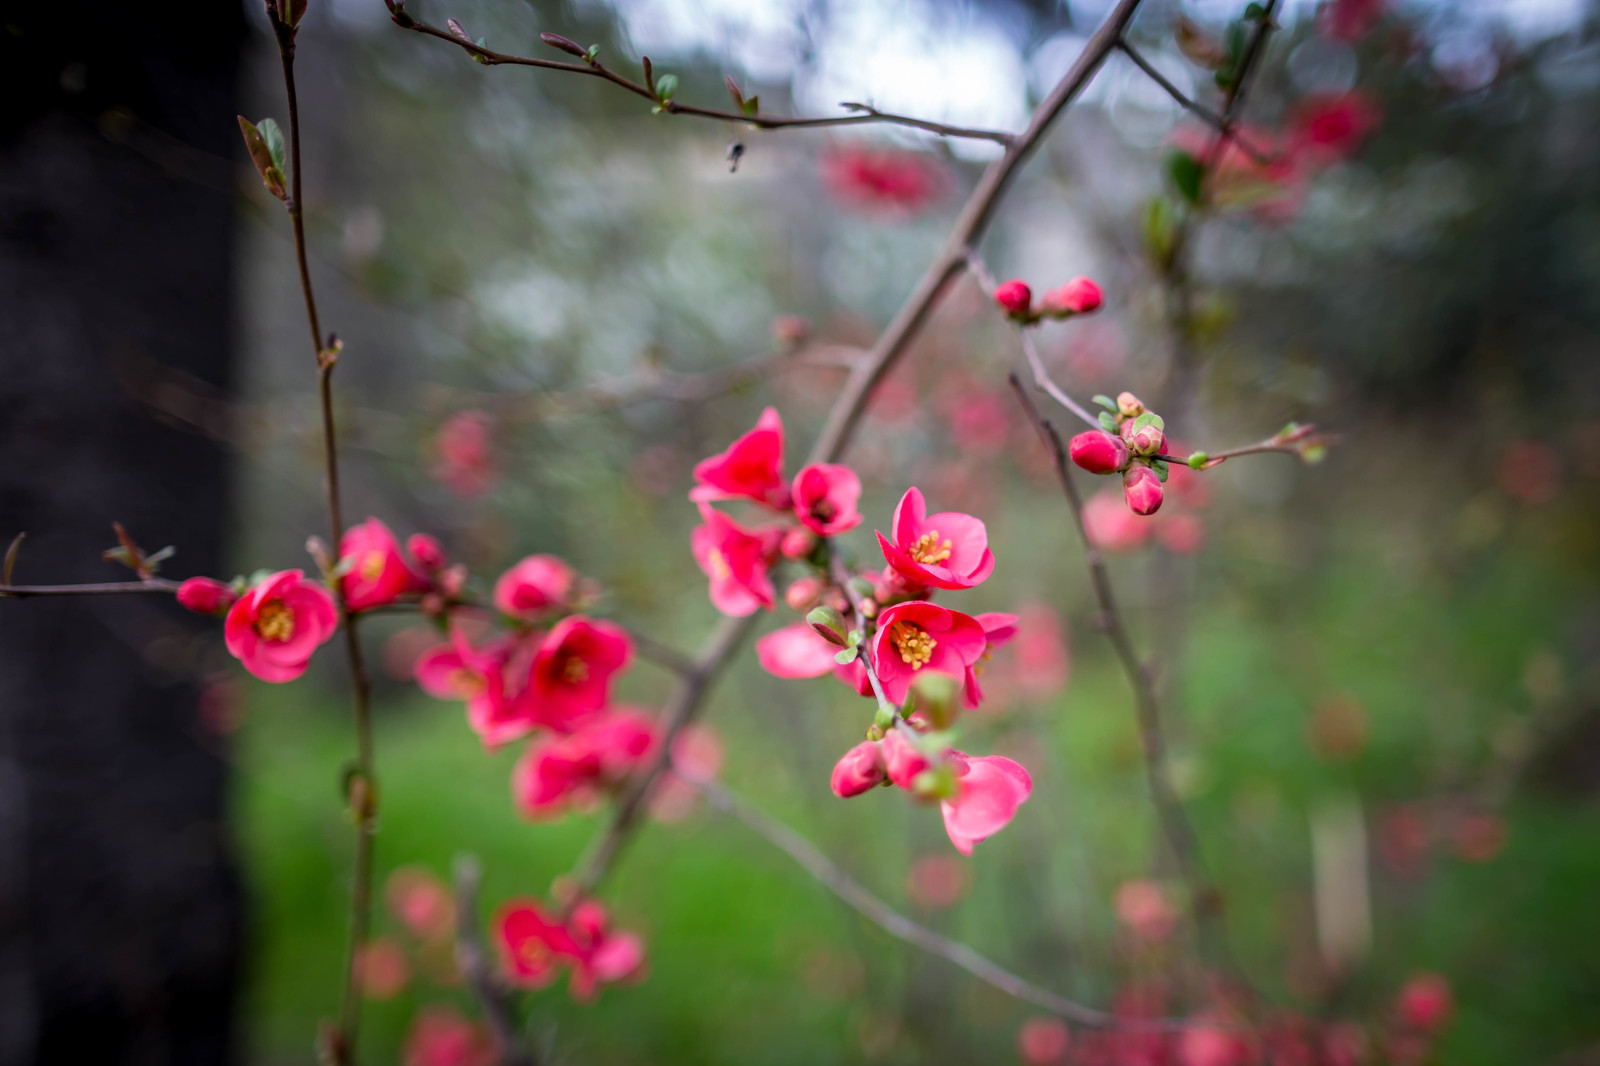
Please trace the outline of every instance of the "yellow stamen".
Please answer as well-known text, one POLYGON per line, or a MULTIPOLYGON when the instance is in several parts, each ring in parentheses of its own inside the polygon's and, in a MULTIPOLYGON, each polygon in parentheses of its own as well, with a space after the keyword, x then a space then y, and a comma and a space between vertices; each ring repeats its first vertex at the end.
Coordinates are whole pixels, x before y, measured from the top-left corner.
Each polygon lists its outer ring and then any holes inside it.
POLYGON ((543 941, 529 938, 517 946, 516 953, 520 961, 530 969, 539 969, 548 963, 551 953, 547 945, 543 941))
POLYGON ((453 686, 465 696, 473 696, 481 694, 485 688, 485 684, 481 675, 474 671, 461 667, 450 674, 450 679, 453 686))
POLYGON ((376 581, 382 573, 385 565, 385 556, 382 552, 372 551, 364 555, 358 569, 362 578, 369 582, 376 581))
POLYGON ((707 561, 713 577, 720 579, 727 579, 731 574, 731 569, 723 553, 718 549, 711 549, 708 554, 707 561))
POLYGON ((912 667, 914 671, 919 670, 929 662, 937 642, 925 631, 913 623, 905 621, 897 621, 891 626, 890 633, 891 640, 900 654, 902 661, 912 667))
POLYGON ((264 639, 280 642, 286 642, 292 638, 295 628, 294 614, 281 601, 273 600, 263 605, 258 613, 255 628, 258 634, 264 639))
POLYGON ((568 658, 563 665, 562 676, 566 682, 574 684, 587 680, 589 673, 586 663, 576 658, 568 658))
POLYGON ((912 547, 909 554, 917 563, 928 564, 941 563, 949 559, 952 553, 952 543, 947 539, 941 540, 938 530, 929 530, 920 537, 912 547))

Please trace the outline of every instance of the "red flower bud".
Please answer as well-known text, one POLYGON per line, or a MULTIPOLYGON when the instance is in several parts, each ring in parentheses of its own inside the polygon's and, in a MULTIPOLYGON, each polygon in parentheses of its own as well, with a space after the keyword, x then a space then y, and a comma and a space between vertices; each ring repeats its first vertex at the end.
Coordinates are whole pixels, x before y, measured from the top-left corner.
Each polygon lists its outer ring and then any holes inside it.
POLYGON ((802 559, 809 555, 815 547, 817 542, 817 537, 811 530, 804 528, 793 528, 784 533, 780 545, 780 551, 783 556, 790 559, 802 559))
POLYGON ((1148 465, 1136 464, 1127 469, 1123 474, 1123 488, 1125 501, 1134 513, 1140 515, 1149 515, 1155 513, 1161 506, 1164 494, 1163 486, 1157 474, 1148 465))
POLYGON ((933 766, 932 762, 896 729, 890 729, 882 743, 886 771, 890 780, 901 789, 913 790, 916 777, 933 766))
POLYGON ((1121 439, 1107 432, 1099 430, 1089 430, 1074 436, 1069 443, 1069 454, 1074 463, 1091 473, 1108 474, 1121 470, 1129 462, 1129 448, 1121 439))
POLYGON ((1046 293, 1041 300, 1041 311, 1047 315, 1060 316, 1089 313, 1099 309, 1103 303, 1103 295, 1099 285, 1089 278, 1080 276, 1072 279, 1063 285, 1046 293))
POLYGON ((1024 317, 1029 314, 1033 295, 1028 285, 1020 280, 1010 280, 999 285, 995 290, 993 295, 996 302, 1011 317, 1024 317))
POLYGON ((225 614, 238 597, 230 585, 208 577, 194 577, 184 581, 177 590, 176 597, 179 603, 191 611, 202 614, 217 615, 225 614))
POLYGON ((1120 393, 1117 398, 1119 413, 1125 418, 1132 418, 1144 413, 1145 408, 1139 398, 1130 392, 1125 391, 1120 393))
POLYGON ((794 611, 806 611, 818 603, 826 586, 821 579, 814 576, 804 576, 794 581, 786 590, 784 594, 785 603, 794 611))
POLYGON ((408 552, 414 561, 425 570, 431 572, 439 570, 447 565, 447 558, 443 549, 436 538, 426 534, 418 533, 409 537, 406 546, 408 552))
POLYGON ((1409 1028, 1422 1033, 1431 1033, 1441 1028, 1448 1019, 1453 1007, 1453 999, 1450 984, 1443 976, 1433 973, 1416 974, 1405 983, 1398 997, 1397 1010, 1401 1022, 1409 1028))
POLYGON ((869 741, 864 741, 851 749, 838 761, 832 773, 831 786, 835 794, 842 798, 848 798, 865 792, 881 783, 886 773, 884 757, 879 744, 869 741))
POLYGON ((1136 456, 1148 456, 1162 453, 1165 447, 1166 439, 1163 431, 1153 425, 1149 425, 1135 429, 1131 428, 1134 423, 1124 423, 1124 435, 1129 450, 1136 456))

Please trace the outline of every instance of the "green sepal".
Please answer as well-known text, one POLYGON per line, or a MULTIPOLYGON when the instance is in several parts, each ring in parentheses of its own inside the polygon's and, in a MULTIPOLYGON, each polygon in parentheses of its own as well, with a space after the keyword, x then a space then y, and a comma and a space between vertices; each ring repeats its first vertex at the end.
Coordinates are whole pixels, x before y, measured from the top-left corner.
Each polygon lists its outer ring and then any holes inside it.
POLYGON ((1167 462, 1160 460, 1155 460, 1150 463, 1151 467, 1156 473, 1160 482, 1164 483, 1167 482, 1169 474, 1167 462))
POLYGON ((1097 394, 1091 398, 1093 402, 1105 408, 1114 414, 1118 412, 1119 408, 1115 401, 1111 398, 1103 394, 1097 394))
POLYGON ((1101 412, 1098 417, 1101 427, 1108 432, 1116 432, 1118 424, 1115 416, 1109 412, 1101 412))

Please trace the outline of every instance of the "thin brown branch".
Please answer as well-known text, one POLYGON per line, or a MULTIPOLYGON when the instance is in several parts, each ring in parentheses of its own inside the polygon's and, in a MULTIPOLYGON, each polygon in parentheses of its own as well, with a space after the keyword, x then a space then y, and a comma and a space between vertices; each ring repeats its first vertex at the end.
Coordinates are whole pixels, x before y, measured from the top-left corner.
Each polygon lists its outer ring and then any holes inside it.
MULTIPOLYGON (((953 279, 965 269, 968 251, 982 237, 1010 180, 1055 119, 1081 91, 1104 62, 1142 0, 1120 0, 1065 76, 1034 113, 1027 127, 985 171, 939 255, 861 364, 852 371, 806 463, 837 462, 849 443, 874 387, 894 366, 953 279)), ((653 764, 632 781, 614 809, 613 817, 585 854, 574 875, 579 897, 594 892, 621 850, 659 773, 668 765, 673 740, 698 715, 707 692, 755 621, 753 617, 727 619, 715 630, 695 660, 696 670, 684 675, 667 708, 662 746, 653 764)))
POLYGON ((1236 126, 1228 118, 1206 107, 1185 94, 1156 68, 1126 39, 1118 41, 1118 47, 1132 62, 1181 106, 1216 129, 1223 141, 1230 141, 1258 165, 1268 166, 1278 161, 1272 154, 1261 151, 1240 134, 1236 126))
POLYGON ((483 944, 478 907, 481 867, 475 856, 463 855, 456 858, 454 872, 457 931, 455 958, 460 971, 482 1007, 498 1048, 500 1066, 536 1066, 537 1058, 529 1042, 521 1038, 511 992, 500 979, 483 944))
POLYGON ((153 577, 142 581, 56 585, 0 585, 0 597, 24 598, 29 597, 75 595, 126 594, 156 594, 173 595, 181 583, 174 581, 153 577))
POLYGON ((715 781, 685 775, 685 779, 719 810, 735 818, 799 863, 812 877, 889 935, 948 961, 1004 993, 1063 1018, 1088 1027, 1138 1031, 1174 1031, 1191 1027, 1183 1018, 1130 1019, 1074 1001, 1039 986, 997 964, 969 946, 919 924, 899 912, 865 888, 803 835, 765 814, 734 791, 715 781))
POLYGON ((499 52, 422 22, 403 10, 403 4, 390 5, 397 25, 454 45, 487 66, 507 65, 529 67, 600 78, 650 102, 664 113, 687 115, 731 122, 765 130, 829 128, 873 124, 897 125, 918 129, 944 137, 986 140, 1010 147, 1016 136, 1004 131, 956 126, 882 111, 865 104, 845 103, 840 105, 854 112, 847 115, 820 117, 754 115, 681 103, 673 99, 662 99, 646 84, 634 81, 612 70, 596 59, 579 62, 559 61, 499 52))

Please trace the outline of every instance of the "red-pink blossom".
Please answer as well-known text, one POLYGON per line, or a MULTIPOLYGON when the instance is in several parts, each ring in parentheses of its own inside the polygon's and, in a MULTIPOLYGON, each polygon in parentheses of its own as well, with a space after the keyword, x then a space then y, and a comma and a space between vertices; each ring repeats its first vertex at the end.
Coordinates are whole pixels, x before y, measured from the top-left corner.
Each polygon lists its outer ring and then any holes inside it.
POLYGON ((985 632, 986 645, 977 662, 968 666, 964 679, 963 696, 965 705, 970 708, 976 708, 982 703, 983 693, 979 680, 994 650, 1015 638, 1018 632, 1016 615, 988 612, 973 616, 985 632))
POLYGON ((569 987, 574 999, 580 1002, 592 1001, 600 985, 642 977, 645 964, 644 942, 637 934, 611 930, 607 913, 602 905, 592 900, 587 900, 574 907, 569 926, 575 949, 569 987))
POLYGON ((627 667, 632 655, 632 642, 626 631, 612 622, 573 615, 557 623, 543 639, 533 660, 523 700, 527 701, 529 718, 559 732, 569 731, 607 705, 612 677, 627 667))
POLYGON ((1117 890, 1114 905, 1118 919, 1139 938, 1149 941, 1159 941, 1169 936, 1176 926, 1179 915, 1159 885, 1148 880, 1136 880, 1123 883, 1117 890))
POLYGON ((441 426, 434 443, 433 476, 458 496, 469 499, 484 495, 492 486, 496 476, 493 459, 492 440, 493 416, 484 411, 470 410, 455 414, 441 426))
POLYGON ((805 612, 819 603, 827 585, 822 579, 813 575, 808 575, 796 579, 784 591, 784 601, 787 606, 798 612, 805 612))
POLYGON ((1000 756, 970 756, 953 751, 947 755, 956 769, 958 790, 955 798, 941 801, 941 808, 946 830, 953 844, 962 854, 970 855, 974 845, 990 837, 1007 825, 1031 792, 1031 777, 1020 764, 1000 756))
POLYGON ((287 682, 302 676, 315 649, 332 637, 339 622, 333 598, 322 585, 305 581, 302 570, 286 570, 271 575, 244 594, 229 610, 224 627, 225 645, 252 675, 269 682, 287 682))
POLYGON ((965 589, 981 584, 994 569, 994 557, 988 546, 986 528, 981 520, 962 512, 944 512, 927 515, 923 494, 915 487, 910 487, 897 506, 892 523, 893 542, 880 532, 876 534, 886 562, 913 584, 945 589, 965 589))
POLYGON ((1351 156, 1381 122, 1381 109, 1371 97, 1358 91, 1312 95, 1301 100, 1294 112, 1292 141, 1293 149, 1315 165, 1324 165, 1351 156))
POLYGON ((896 786, 909 791, 913 789, 917 776, 933 767, 933 762, 918 746, 905 736, 899 726, 889 731, 879 743, 886 777, 896 786))
POLYGON ((988 639, 982 626, 970 616, 922 600, 899 604, 883 612, 877 619, 878 628, 872 640, 873 663, 886 696, 895 703, 903 703, 912 680, 924 669, 964 681, 968 668, 979 660, 987 647, 988 639))
POLYGON ((907 875, 907 895, 919 905, 931 909, 938 909, 952 906, 965 896, 970 886, 969 867, 964 861, 947 853, 938 852, 920 856, 912 864, 907 875))
POLYGON ((425 941, 447 939, 455 927, 455 910, 452 896, 443 882, 430 871, 416 865, 396 869, 388 877, 385 889, 385 898, 390 910, 415 938, 425 941))
POLYGON ((1180 555, 1192 555, 1202 547, 1204 540, 1204 528, 1199 518, 1191 513, 1176 513, 1164 517, 1155 527, 1156 536, 1167 550, 1180 555))
POLYGON ((756 641, 755 649, 760 665, 771 674, 781 678, 795 679, 820 677, 832 671, 836 664, 835 657, 838 648, 820 635, 809 623, 801 622, 783 627, 764 636, 756 641))
POLYGON ((691 534, 692 551, 702 571, 710 578, 709 591, 712 604, 722 613, 731 617, 745 617, 760 608, 772 610, 776 593, 769 572, 776 546, 774 534, 766 532, 757 533, 746 529, 721 512, 701 503, 700 511, 704 524, 695 528, 691 534))
POLYGON ((520 699, 536 649, 532 639, 500 638, 480 648, 473 646, 458 625, 454 627, 450 644, 438 646, 418 657, 415 672, 419 685, 435 698, 466 701, 468 723, 490 750, 526 735, 537 723, 526 700, 520 699))
POLYGON ((1087 538, 1096 548, 1113 553, 1131 552, 1141 547, 1152 532, 1152 524, 1143 521, 1130 512, 1120 493, 1115 489, 1109 488, 1087 499, 1084 507, 1083 522, 1087 538))
POLYGON ((932 161, 917 153, 888 149, 872 149, 853 146, 838 146, 828 151, 821 159, 821 173, 825 185, 832 194, 849 204, 899 215, 908 215, 924 209, 940 194, 945 184, 943 174, 932 161))
POLYGON ((994 290, 993 298, 1009 317, 1024 318, 1031 314, 1032 294, 1030 287, 1024 282, 1018 279, 1013 279, 1002 283, 994 290))
POLYGON ((499 1059, 496 1049, 485 1030, 478 1024, 465 1018, 452 1007, 431 1005, 419 1010, 408 1031, 402 1055, 402 1066, 490 1066, 499 1059))
POLYGON ((570 801, 584 801, 600 791, 618 786, 642 763, 656 742, 656 729, 652 719, 634 711, 614 710, 588 722, 568 736, 548 736, 533 743, 513 769, 512 792, 518 809, 525 817, 536 820, 557 817, 564 813, 570 801))
POLYGON ((225 614, 238 597, 230 584, 208 577, 192 577, 182 582, 176 593, 177 601, 187 609, 200 614, 217 615, 225 614))
POLYGON ((795 514, 805 526, 820 536, 834 536, 847 532, 861 523, 862 517, 857 506, 861 492, 861 482, 855 472, 848 466, 837 464, 814 464, 804 468, 796 475, 793 485, 793 497, 795 514))
POLYGON ((1017 1052, 1025 1066, 1050 1066, 1065 1062, 1071 1040, 1068 1028, 1064 1022, 1057 1018, 1045 1016, 1027 1019, 1017 1032, 1017 1052))
POLYGON ((570 565, 558 557, 546 554, 536 554, 524 558, 501 575, 496 582, 493 593, 494 606, 504 615, 522 622, 534 622, 544 615, 571 605, 578 575, 570 565))
POLYGON ((417 565, 427 572, 433 573, 443 569, 448 565, 448 559, 442 546, 436 538, 428 534, 416 533, 407 538, 406 550, 417 565))
POLYGON ((1079 276, 1054 289, 1047 291, 1040 300, 1040 312, 1046 315, 1060 316, 1092 313, 1103 305, 1103 294, 1099 285, 1088 277, 1079 276))
POLYGON ((570 963, 578 954, 578 946, 568 929, 533 900, 513 899, 502 904, 492 922, 494 941, 506 976, 520 987, 543 988, 555 979, 561 966, 570 963))
POLYGON ((688 495, 693 502, 705 502, 735 498, 745 498, 778 510, 787 510, 790 504, 789 490, 783 476, 784 432, 781 418, 776 408, 768 407, 763 411, 754 428, 736 440, 723 452, 703 460, 695 466, 693 475, 697 484, 688 495))
POLYGON ((343 571, 339 579, 341 593, 346 609, 360 611, 393 604, 403 593, 423 591, 428 583, 410 567, 401 552, 398 541, 386 525, 376 518, 369 517, 367 521, 347 529, 340 540, 339 561, 343 571))
POLYGON ((1081 468, 1095 474, 1109 474, 1122 470, 1129 463, 1129 448, 1121 438, 1103 430, 1090 430, 1075 435, 1069 442, 1069 454, 1073 462, 1081 468))
POLYGON ((834 793, 841 798, 848 798, 868 791, 882 782, 887 774, 883 749, 878 742, 863 741, 845 753, 837 762, 832 772, 830 784, 834 793))
POLYGON ((803 559, 810 555, 818 543, 818 536, 808 528, 795 527, 784 532, 780 542, 780 554, 789 559, 803 559))
POLYGON ((1011 409, 1003 395, 984 387, 980 381, 969 375, 953 375, 942 392, 940 406, 951 439, 963 456, 995 456, 1006 449, 1012 426, 1011 409))
POLYGON ((1436 973, 1420 973, 1409 978, 1401 990, 1397 999, 1397 1014, 1402 1024, 1415 1031, 1431 1034, 1443 1027, 1449 1019, 1454 1005, 1450 984, 1446 978, 1436 973))
POLYGON ((1135 514, 1143 516, 1155 513, 1160 508, 1163 498, 1163 487, 1157 474, 1149 466, 1137 464, 1128 468, 1123 475, 1123 490, 1124 498, 1128 506, 1135 514))
POLYGON ((392 999, 401 992, 410 981, 411 969, 405 953, 397 943, 387 937, 378 937, 365 942, 356 958, 355 968, 359 986, 363 995, 370 999, 381 1001, 392 999))

